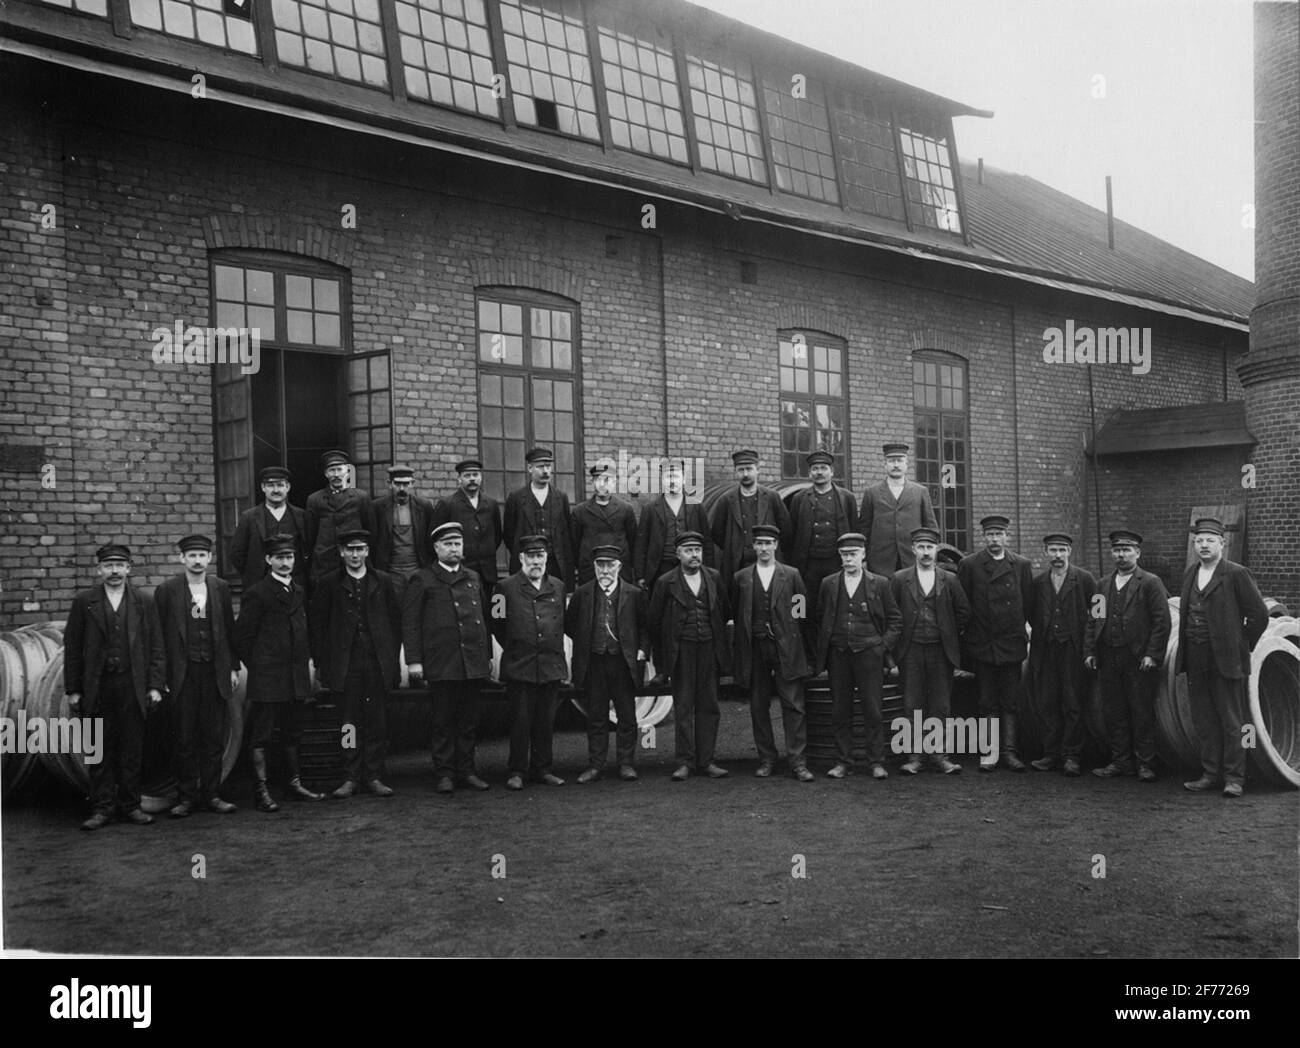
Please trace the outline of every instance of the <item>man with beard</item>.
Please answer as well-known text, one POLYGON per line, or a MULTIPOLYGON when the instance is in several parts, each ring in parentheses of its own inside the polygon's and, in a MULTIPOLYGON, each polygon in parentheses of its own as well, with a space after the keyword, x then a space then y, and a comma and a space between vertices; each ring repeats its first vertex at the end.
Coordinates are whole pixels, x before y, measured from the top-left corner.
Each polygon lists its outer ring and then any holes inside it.
POLYGON ((686 531, 677 534, 676 544, 679 566, 658 577, 650 602, 649 625, 659 651, 663 653, 665 671, 671 675, 675 728, 675 759, 678 765, 671 777, 673 781, 684 781, 696 770, 712 778, 725 778, 729 773, 714 761, 720 714, 718 703, 719 676, 730 671, 730 653, 726 642, 725 623, 731 617, 728 599, 718 571, 702 565, 704 539, 701 533, 686 531))
POLYGON ((882 446, 887 477, 865 491, 858 517, 858 527, 868 538, 867 569, 875 574, 888 577, 913 563, 911 535, 915 529, 923 527, 939 531, 928 488, 907 479, 909 445, 893 441, 882 446))
POLYGON ((614 496, 616 478, 613 466, 607 459, 592 466, 589 471, 594 491, 592 497, 574 507, 571 520, 571 547, 575 551, 577 563, 577 584, 580 586, 595 579, 594 550, 598 545, 613 545, 618 547, 622 578, 632 581, 632 551, 636 538, 636 517, 631 505, 614 496))
POLYGON ((460 526, 463 544, 465 568, 477 572, 485 588, 490 588, 498 579, 497 552, 503 540, 500 506, 497 501, 482 491, 483 465, 479 459, 469 458, 458 463, 455 468, 458 476, 458 489, 436 502, 430 521, 431 530, 435 530, 448 523, 454 522, 460 526))
MULTIPOLYGON (((1025 627, 1034 614, 1033 572, 1029 560, 1006 549, 1009 517, 991 514, 980 521, 986 548, 961 559, 957 575, 971 605, 971 621, 963 640, 974 669, 979 689, 979 715, 1000 721, 999 730, 1005 766, 1016 773, 1029 770, 1018 756, 1016 697, 1020 682, 1021 668, 1028 649, 1025 627)), ((981 757, 980 771, 995 771, 996 759, 988 755, 981 757)))
POLYGON ((1044 728, 1044 756, 1029 763, 1038 771, 1051 771, 1063 762, 1063 773, 1068 776, 1080 775, 1080 757, 1084 740, 1083 708, 1087 678, 1083 661, 1083 646, 1097 580, 1088 572, 1070 563, 1073 541, 1067 533, 1051 533, 1042 539, 1049 567, 1035 578, 1034 610, 1029 658, 1036 700, 1044 728))
POLYGON ((544 448, 533 448, 525 455, 529 479, 529 484, 510 493, 506 501, 504 513, 504 528, 506 540, 510 547, 512 561, 517 562, 522 550, 523 538, 545 537, 547 571, 561 582, 567 592, 573 589, 573 558, 571 546, 571 510, 567 494, 553 487, 552 480, 555 466, 553 452, 544 448))
POLYGON ((312 586, 324 575, 341 567, 338 536, 346 532, 361 530, 374 534, 373 515, 369 498, 356 488, 344 486, 352 466, 346 452, 336 450, 324 453, 321 460, 328 486, 310 494, 306 506, 307 542, 310 559, 310 579, 312 586))
POLYGON ((794 535, 789 561, 802 576, 809 603, 803 627, 805 645, 810 656, 815 652, 820 618, 820 592, 823 579, 841 571, 841 556, 837 549, 837 538, 857 531, 857 507, 852 493, 832 483, 834 457, 828 452, 819 449, 806 457, 812 487, 796 493, 792 500, 790 513, 794 535))
POLYGON ((482 792, 490 786, 477 775, 475 761, 476 736, 481 712, 481 687, 489 676, 492 653, 483 580, 464 561, 464 536, 461 524, 450 520, 435 528, 431 539, 437 562, 410 578, 403 600, 404 647, 411 683, 424 679, 430 692, 432 713, 432 755, 437 793, 453 794, 456 783, 482 792))
POLYGON ((1138 566, 1142 536, 1129 528, 1110 532, 1111 552, 1117 568, 1101 580, 1099 590, 1105 602, 1089 617, 1085 645, 1085 666, 1099 671, 1103 712, 1112 758, 1106 766, 1092 770, 1097 777, 1108 778, 1131 775, 1135 757, 1139 781, 1155 782, 1155 696, 1171 625, 1167 591, 1159 578, 1138 566))
POLYGON ((372 506, 375 528, 370 559, 377 570, 395 575, 400 592, 410 575, 430 564, 431 556, 428 539, 432 528, 433 504, 413 492, 413 469, 406 466, 393 466, 387 470, 390 492, 374 500, 372 506))
POLYGON ((268 539, 282 535, 290 536, 295 542, 295 560, 294 577, 301 584, 305 584, 308 546, 306 516, 304 510, 287 502, 291 486, 291 473, 286 467, 275 465, 260 470, 259 479, 264 501, 240 514, 230 549, 231 564, 241 576, 243 593, 268 572, 265 556, 265 546, 268 539))
POLYGON ((734 603, 736 575, 742 569, 756 562, 757 556, 753 543, 754 535, 753 528, 757 523, 777 526, 779 538, 778 550, 788 550, 793 532, 789 514, 778 493, 759 484, 758 452, 751 450, 739 450, 732 455, 738 485, 721 498, 714 510, 711 525, 713 541, 719 552, 721 575, 727 587, 729 600, 734 603))

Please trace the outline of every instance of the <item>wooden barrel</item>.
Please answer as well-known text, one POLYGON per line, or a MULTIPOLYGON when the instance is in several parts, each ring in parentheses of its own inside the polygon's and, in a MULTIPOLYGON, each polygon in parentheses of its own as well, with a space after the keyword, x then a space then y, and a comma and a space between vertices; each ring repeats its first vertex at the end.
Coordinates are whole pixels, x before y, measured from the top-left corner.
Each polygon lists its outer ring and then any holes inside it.
MULTIPOLYGON (((806 755, 809 760, 833 763, 837 760, 837 754, 833 720, 833 708, 828 681, 824 676, 804 682, 807 737, 806 755)), ((886 758, 893 756, 889 745, 892 734, 890 724, 895 717, 903 715, 902 692, 896 681, 887 677, 883 690, 882 705, 883 732, 886 758)), ((852 754, 854 763, 866 762, 866 728, 860 702, 854 702, 852 717, 852 754)))
POLYGON ((1289 630, 1271 631, 1260 639, 1251 653, 1251 673, 1248 683, 1249 716, 1256 729, 1256 746, 1248 752, 1252 771, 1273 784, 1300 787, 1300 627, 1289 630))

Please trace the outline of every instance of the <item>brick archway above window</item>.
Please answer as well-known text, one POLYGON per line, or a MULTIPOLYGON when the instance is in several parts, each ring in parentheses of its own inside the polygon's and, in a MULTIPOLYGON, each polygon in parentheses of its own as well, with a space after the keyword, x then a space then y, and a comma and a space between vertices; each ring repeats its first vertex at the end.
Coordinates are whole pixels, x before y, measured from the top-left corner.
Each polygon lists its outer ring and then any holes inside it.
POLYGON ((232 214, 213 214, 202 219, 205 242, 209 250, 228 249, 256 249, 282 252, 319 259, 346 268, 351 268, 354 245, 353 240, 341 232, 332 231, 310 223, 273 217, 232 214))
POLYGON ((558 268, 553 264, 534 259, 495 255, 473 259, 469 263, 475 287, 517 287, 546 292, 566 298, 576 303, 582 301, 582 281, 572 273, 558 268))
POLYGON ((966 363, 970 359, 961 338, 952 332, 930 328, 917 328, 910 331, 909 338, 912 353, 924 350, 940 351, 954 355, 966 363))
POLYGON ((780 307, 776 312, 777 328, 783 330, 818 331, 847 340, 850 328, 848 318, 823 308, 801 304, 791 304, 780 307))

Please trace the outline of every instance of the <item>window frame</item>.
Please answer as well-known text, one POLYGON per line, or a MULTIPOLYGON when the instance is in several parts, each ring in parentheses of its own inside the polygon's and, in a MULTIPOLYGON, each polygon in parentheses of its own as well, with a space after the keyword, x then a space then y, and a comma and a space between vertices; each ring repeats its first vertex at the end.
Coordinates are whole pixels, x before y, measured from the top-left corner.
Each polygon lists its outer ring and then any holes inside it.
POLYGON ((913 421, 912 426, 914 449, 912 466, 916 482, 924 485, 929 491, 943 541, 966 552, 971 552, 974 533, 971 510, 974 501, 972 477, 973 469, 970 392, 970 365, 966 359, 954 353, 929 349, 912 352, 913 421), (943 407, 943 371, 936 373, 937 405, 932 407, 918 403, 916 369, 927 364, 956 369, 961 377, 963 408, 943 407), (922 416, 936 417, 940 477, 937 483, 922 479, 920 466, 922 461, 920 442, 925 438, 918 427, 922 416), (949 439, 944 426, 945 418, 962 418, 964 433, 962 440, 965 452, 964 460, 947 460, 944 445, 949 439), (945 487, 942 482, 942 468, 949 463, 965 470, 964 485, 959 477, 953 487, 945 487), (958 523, 950 527, 947 520, 949 510, 965 519, 964 529, 958 523), (948 492, 961 493, 964 489, 964 503, 953 504, 948 492))
POLYGON ((784 414, 786 401, 797 401, 809 408, 809 417, 812 422, 811 433, 816 433, 816 406, 820 403, 839 407, 842 413, 843 427, 842 469, 835 469, 835 482, 848 488, 852 475, 850 393, 848 371, 848 343, 844 338, 818 330, 806 328, 782 328, 777 331, 778 351, 778 435, 781 460, 781 480, 786 481, 809 480, 805 456, 818 448, 812 446, 806 451, 795 451, 798 473, 792 476, 785 470, 785 431, 784 414), (809 382, 805 393, 786 389, 780 375, 781 363, 781 344, 788 341, 793 344, 795 336, 803 336, 806 349, 805 373, 809 382), (838 350, 840 357, 840 395, 816 393, 815 347, 838 350))

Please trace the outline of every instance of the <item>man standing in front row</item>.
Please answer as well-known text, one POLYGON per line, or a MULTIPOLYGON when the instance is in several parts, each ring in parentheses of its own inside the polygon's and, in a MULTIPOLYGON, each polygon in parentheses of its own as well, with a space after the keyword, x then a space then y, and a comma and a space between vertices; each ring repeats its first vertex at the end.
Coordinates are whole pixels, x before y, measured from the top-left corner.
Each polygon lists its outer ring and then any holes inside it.
POLYGON ((312 650, 320 683, 341 698, 344 741, 343 750, 347 780, 331 793, 336 800, 351 797, 363 784, 373 795, 391 797, 394 791, 383 782, 384 760, 388 748, 386 710, 388 691, 397 687, 400 678, 399 655, 402 628, 398 581, 391 574, 367 568, 370 534, 362 529, 339 534, 339 545, 343 568, 322 576, 312 594, 309 618, 312 650))
POLYGON ((582 785, 600 779, 607 758, 609 709, 612 701, 617 718, 617 757, 620 780, 636 781, 635 759, 638 731, 635 690, 642 684, 649 641, 646 624, 647 605, 643 591, 620 577, 622 549, 615 545, 599 545, 592 552, 596 579, 578 586, 565 615, 565 631, 573 640, 573 685, 585 689, 588 743, 588 766, 577 778, 582 785))
POLYGON ((826 775, 839 780, 852 773, 852 713, 855 690, 861 702, 866 732, 866 752, 873 778, 887 779, 882 715, 884 658, 895 649, 901 627, 901 618, 888 580, 864 570, 866 539, 861 533, 850 532, 839 536, 838 547, 843 568, 822 582, 818 605, 822 610, 816 649, 816 671, 828 670, 836 748, 836 762, 826 775))
POLYGON ((1093 774, 1106 779, 1131 774, 1135 757, 1139 781, 1155 782, 1155 695, 1171 626, 1167 592, 1161 580, 1138 566, 1142 536, 1133 530, 1115 530, 1109 536, 1116 569, 1101 580, 1099 590, 1105 602, 1089 619, 1085 645, 1085 663, 1089 669, 1099 670, 1103 713, 1112 755, 1108 765, 1094 769, 1093 774))
POLYGON ((939 530, 928 489, 924 486, 906 479, 909 447, 906 443, 893 442, 883 445, 886 478, 865 490, 858 516, 858 528, 868 539, 867 570, 887 578, 914 563, 911 536, 916 529, 922 527, 939 530))
POLYGON ((1084 734, 1083 709, 1088 681, 1083 661, 1084 642, 1097 580, 1088 572, 1069 563, 1074 540, 1066 533, 1051 533, 1042 539, 1049 567, 1034 579, 1035 596, 1029 657, 1034 697, 1044 726, 1043 757, 1029 762, 1036 771, 1052 771, 1062 763, 1065 776, 1079 776, 1084 734))
POLYGON ((435 530, 447 523, 454 522, 461 526, 464 568, 478 573, 485 590, 489 590, 498 579, 497 551, 503 540, 500 504, 482 491, 483 462, 473 458, 460 461, 455 468, 458 475, 458 489, 437 501, 431 517, 431 529, 435 530))
POLYGON ((477 573, 463 564, 464 530, 458 522, 448 521, 435 528, 431 539, 437 563, 411 576, 403 600, 403 646, 412 683, 424 679, 431 694, 432 732, 431 750, 437 793, 452 794, 457 783, 482 792, 490 786, 477 775, 475 763, 476 736, 481 712, 481 687, 489 675, 492 650, 484 583, 477 573))
POLYGON ((811 661, 815 661, 820 617, 820 594, 823 579, 841 572, 842 558, 837 543, 839 537, 858 532, 856 503, 851 492, 833 483, 833 457, 828 451, 818 450, 808 455, 806 460, 813 487, 797 492, 793 497, 790 510, 793 532, 789 561, 800 573, 810 605, 803 623, 804 642, 811 661))
POLYGON ((703 565, 703 536, 695 531, 678 532, 676 543, 679 565, 656 580, 649 608, 649 626, 658 651, 664 655, 663 671, 671 675, 675 726, 675 758, 677 766, 671 777, 673 781, 684 781, 696 770, 712 778, 725 778, 729 773, 714 761, 720 714, 718 703, 719 676, 730 671, 730 653, 726 643, 725 622, 731 617, 726 592, 718 571, 703 565))
POLYGON ((526 775, 531 781, 559 787, 566 781, 552 772, 554 723, 560 684, 568 675, 564 649, 565 590, 561 580, 547 572, 549 540, 543 535, 530 535, 518 540, 520 570, 497 584, 492 598, 490 628, 503 649, 500 674, 511 705, 512 720, 506 788, 513 791, 523 790, 526 775))
POLYGON ((1223 554, 1225 527, 1215 518, 1198 518, 1192 529, 1198 563, 1188 568, 1183 580, 1177 672, 1187 671, 1189 701, 1200 748, 1202 774, 1198 779, 1184 783, 1185 789, 1200 792, 1218 788, 1222 779, 1224 797, 1239 797, 1243 794, 1246 760, 1242 731, 1246 716, 1246 684, 1251 664, 1251 651, 1267 625, 1267 609, 1251 575, 1245 567, 1228 561, 1223 554))
POLYGON ((112 543, 99 548, 96 555, 101 583, 74 595, 64 635, 64 688, 72 717, 101 719, 102 745, 101 760, 88 766, 93 807, 92 815, 81 824, 84 830, 97 830, 108 823, 116 810, 133 824, 148 825, 155 820, 140 808, 140 779, 146 717, 150 709, 159 705, 166 682, 166 659, 161 628, 154 601, 127 584, 131 559, 129 547, 112 543))
POLYGON ((183 572, 164 581, 154 593, 167 655, 167 682, 173 705, 173 755, 179 795, 178 803, 169 810, 172 817, 187 817, 199 803, 218 814, 232 813, 236 807, 219 796, 229 703, 236 683, 239 661, 234 652, 234 618, 229 588, 223 580, 207 573, 214 543, 205 535, 189 535, 178 542, 183 572))

